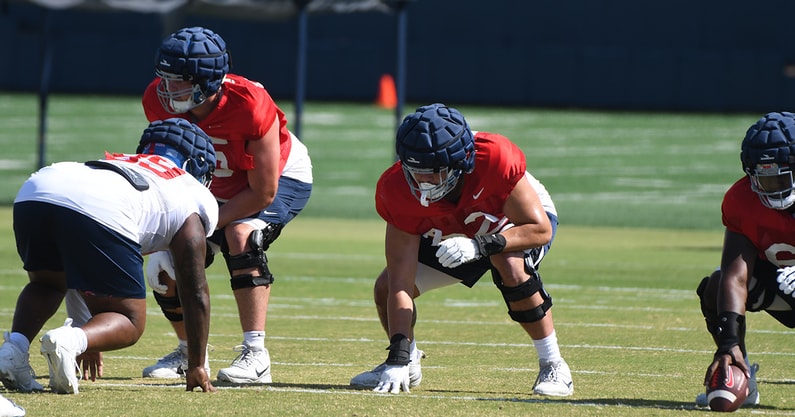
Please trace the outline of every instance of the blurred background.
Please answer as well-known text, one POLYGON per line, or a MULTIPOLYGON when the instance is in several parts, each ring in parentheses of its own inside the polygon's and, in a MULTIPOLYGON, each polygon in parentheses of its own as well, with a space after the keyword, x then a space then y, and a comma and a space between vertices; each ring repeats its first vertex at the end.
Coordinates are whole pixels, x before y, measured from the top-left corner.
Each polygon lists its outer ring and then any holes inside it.
POLYGON ((723 0, 646 2, 633 0, 494 0, 486 2, 467 0, 0 0, 0 36, 4 40, 0 62, 0 91, 38 91, 43 58, 51 60, 48 90, 58 93, 140 94, 153 75, 153 52, 165 36, 181 26, 202 25, 221 33, 234 57, 232 71, 263 82, 276 100, 295 98, 299 30, 305 30, 306 100, 373 101, 381 75, 395 74, 398 63, 398 16, 403 14, 405 29, 405 100, 425 103, 443 98, 451 102, 487 105, 646 110, 730 112, 792 108, 795 101, 795 26, 791 24, 795 2, 784 0, 723 0), (298 10, 306 11, 305 26, 301 29, 298 10), (142 13, 142 9, 160 10, 164 13, 142 13))
POLYGON ((220 33, 232 55, 232 72, 262 82, 289 118, 289 126, 311 150, 316 184, 304 216, 377 219, 372 200, 377 177, 395 160, 393 143, 396 123, 417 106, 439 101, 461 109, 473 129, 501 133, 517 143, 527 156, 529 170, 548 187, 566 224, 720 230, 720 204, 724 191, 742 175, 738 155, 743 134, 763 113, 795 109, 795 24, 795 2, 785 0, 640 2, 633 0, 494 0, 487 2, 467 0, 0 0, 0 150, 0 205, 11 203, 20 184, 38 167, 59 160, 83 161, 101 156, 103 151, 131 152, 145 122, 139 98, 154 75, 154 55, 163 38, 181 27, 201 25, 220 33), (396 83, 399 102, 380 103, 386 90, 394 100, 396 83))

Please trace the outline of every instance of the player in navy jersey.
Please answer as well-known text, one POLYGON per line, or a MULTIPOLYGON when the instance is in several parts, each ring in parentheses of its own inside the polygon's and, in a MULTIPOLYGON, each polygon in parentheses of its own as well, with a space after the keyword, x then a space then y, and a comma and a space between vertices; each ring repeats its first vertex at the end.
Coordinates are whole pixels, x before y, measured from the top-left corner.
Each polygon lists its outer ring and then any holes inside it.
MULTIPOLYGON (((757 364, 751 365, 745 343, 746 313, 764 311, 789 328, 795 328, 795 233, 795 184, 793 180, 793 168, 795 164, 795 114, 788 112, 773 112, 765 115, 748 129, 741 144, 741 162, 745 175, 731 186, 724 196, 722 204, 722 219, 725 229, 720 267, 702 280, 697 290, 706 325, 717 346, 713 359, 705 375, 705 384, 716 370, 734 364, 744 371, 749 379, 749 394, 743 405, 759 405, 760 397, 756 381, 757 364)), ((707 394, 702 393, 695 398, 698 405, 708 406, 707 394)))
MULTIPOLYGON (((230 366, 218 371, 218 380, 237 384, 270 383, 272 379, 270 356, 265 346, 266 319, 273 276, 269 268, 266 252, 288 223, 300 213, 308 202, 312 187, 312 164, 306 146, 288 130, 286 117, 261 84, 230 72, 230 56, 222 37, 208 28, 191 27, 178 30, 166 38, 156 52, 155 63, 156 77, 145 90, 142 100, 145 115, 150 121, 171 117, 178 117, 193 121, 211 137, 218 157, 218 164, 210 189, 220 204, 218 230, 211 239, 213 252, 223 254, 230 276, 229 284, 236 300, 243 337, 242 344, 234 348, 241 352, 230 366)), ((186 361, 183 316, 174 286, 170 254, 163 252, 150 256, 146 275, 158 303, 177 334, 178 348, 143 370, 143 377, 181 378, 186 361)))
POLYGON ((217 203, 207 188, 215 166, 215 154, 209 138, 195 125, 182 119, 169 119, 152 123, 143 131, 136 154, 106 154, 106 159, 86 162, 60 162, 40 169, 23 184, 14 201, 13 214, 16 247, 30 280, 18 297, 10 332, 5 332, 5 341, 0 348, 0 378, 7 389, 29 392, 42 390, 29 363, 30 344, 45 324, 57 311, 68 289, 76 290, 90 313, 90 319, 79 327, 73 327, 71 317, 61 327, 47 331, 41 339, 41 352, 48 361, 50 389, 57 393, 77 395, 79 374, 76 358, 84 352, 121 349, 137 342, 144 330, 146 319, 146 284, 143 272, 143 255, 168 249, 174 254, 176 279, 187 315, 188 365, 185 372, 187 390, 215 391, 204 368, 210 313, 209 296, 204 269, 206 240, 216 228, 218 213, 217 203))
POLYGON ((509 316, 520 325, 531 338, 538 353, 540 371, 533 387, 534 392, 541 395, 566 396, 573 394, 573 383, 569 367, 560 353, 551 313, 552 299, 544 289, 538 269, 554 238, 558 220, 554 204, 544 186, 526 171, 526 162, 523 152, 504 136, 495 133, 473 132, 459 111, 438 103, 419 108, 405 118, 396 133, 396 149, 399 160, 384 172, 377 183, 375 201, 377 211, 387 224, 385 239, 386 267, 375 282, 374 295, 380 321, 390 340, 386 361, 371 370, 355 376, 350 385, 372 388, 376 391, 397 393, 420 384, 422 377, 420 361, 424 354, 418 348, 413 330, 417 317, 414 299, 430 290, 459 283, 472 287, 488 270, 506 302, 509 316))

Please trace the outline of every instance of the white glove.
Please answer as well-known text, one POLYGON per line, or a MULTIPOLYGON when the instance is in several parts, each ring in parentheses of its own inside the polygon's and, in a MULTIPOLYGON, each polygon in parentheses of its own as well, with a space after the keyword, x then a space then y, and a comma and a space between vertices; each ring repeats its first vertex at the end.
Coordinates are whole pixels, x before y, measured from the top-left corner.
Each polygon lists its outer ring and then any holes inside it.
POLYGON ((159 277, 160 271, 165 271, 172 280, 175 280, 176 275, 173 260, 169 251, 158 251, 148 255, 148 262, 145 273, 147 281, 154 291, 164 295, 167 291, 168 287, 160 283, 159 277))
POLYGON ((454 268, 462 264, 482 258, 477 242, 473 239, 465 237, 452 237, 440 243, 439 248, 435 254, 442 266, 449 268, 454 268))
POLYGON ((783 268, 777 270, 778 275, 777 277, 777 281, 779 284, 779 289, 787 295, 792 295, 793 298, 795 298, 795 293, 793 292, 795 289, 795 266, 791 266, 783 268))
POLYGON ((409 393, 409 365, 386 365, 381 375, 381 379, 378 385, 372 390, 375 392, 392 393, 396 394, 400 392, 401 389, 407 393, 409 393))

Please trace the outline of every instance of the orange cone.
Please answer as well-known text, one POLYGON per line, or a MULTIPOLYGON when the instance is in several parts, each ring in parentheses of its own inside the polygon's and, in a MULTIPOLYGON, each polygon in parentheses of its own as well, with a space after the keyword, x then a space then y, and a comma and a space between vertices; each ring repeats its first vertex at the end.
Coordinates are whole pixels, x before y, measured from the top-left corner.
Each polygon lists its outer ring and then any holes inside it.
POLYGON ((393 109, 397 106, 397 95, 394 81, 392 76, 388 74, 381 75, 378 96, 375 104, 382 108, 393 109))

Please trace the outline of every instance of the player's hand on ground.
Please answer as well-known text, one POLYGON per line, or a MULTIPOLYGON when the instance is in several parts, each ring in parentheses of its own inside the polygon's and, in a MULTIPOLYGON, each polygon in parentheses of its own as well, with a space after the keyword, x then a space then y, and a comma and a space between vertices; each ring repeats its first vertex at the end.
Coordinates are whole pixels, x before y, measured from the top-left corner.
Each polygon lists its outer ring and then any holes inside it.
POLYGON ((372 390, 376 392, 391 393, 397 394, 402 390, 406 392, 410 392, 409 387, 409 365, 387 365, 381 375, 381 379, 378 385, 372 390))
POLYGON ((204 392, 216 392, 217 388, 213 386, 209 377, 204 367, 200 365, 200 367, 189 368, 186 372, 186 391, 192 392, 196 388, 200 388, 204 392))
POLYGON ((103 376, 103 359, 102 352, 84 352, 76 357, 77 364, 82 373, 82 380, 88 380, 95 381, 103 376))
POLYGON ((439 248, 436 253, 438 259, 442 266, 449 268, 454 268, 462 264, 476 260, 482 257, 476 240, 465 237, 454 237, 445 240, 440 243, 439 248))
POLYGON ((161 283, 160 278, 160 273, 165 272, 171 279, 175 279, 176 274, 173 260, 169 251, 158 251, 148 255, 148 262, 145 273, 146 279, 153 291, 165 295, 168 289, 166 285, 161 283))
POLYGON ((795 297, 795 277, 795 266, 791 266, 783 268, 777 270, 778 275, 777 277, 777 281, 779 284, 779 289, 787 295, 791 295, 795 297))

